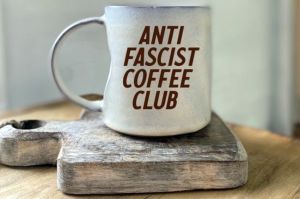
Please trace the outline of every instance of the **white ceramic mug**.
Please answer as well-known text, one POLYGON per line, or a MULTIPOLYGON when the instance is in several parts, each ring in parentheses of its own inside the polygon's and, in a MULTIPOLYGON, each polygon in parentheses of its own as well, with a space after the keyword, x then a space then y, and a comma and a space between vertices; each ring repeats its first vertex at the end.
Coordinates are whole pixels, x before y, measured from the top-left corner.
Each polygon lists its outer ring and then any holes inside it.
POLYGON ((211 115, 211 34, 210 9, 206 7, 141 7, 119 6, 106 6, 104 16, 84 19, 74 23, 65 29, 57 38, 52 48, 51 55, 51 65, 54 78, 60 90, 71 100, 88 109, 103 112, 103 119, 105 124, 112 129, 128 134, 147 136, 164 136, 182 134, 197 131, 209 123, 211 115), (54 62, 56 49, 62 38, 75 28, 90 23, 104 24, 106 28, 111 61, 110 70, 104 93, 104 98, 100 101, 89 101, 78 96, 68 89, 65 85, 54 62))

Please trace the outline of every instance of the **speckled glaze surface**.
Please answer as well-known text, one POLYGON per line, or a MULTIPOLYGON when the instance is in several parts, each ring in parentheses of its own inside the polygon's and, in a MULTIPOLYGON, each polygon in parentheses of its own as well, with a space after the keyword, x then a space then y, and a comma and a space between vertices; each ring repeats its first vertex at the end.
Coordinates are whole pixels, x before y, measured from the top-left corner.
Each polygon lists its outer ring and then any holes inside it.
POLYGON ((109 127, 120 132, 133 135, 148 136, 167 136, 187 133, 196 131, 204 127, 209 123, 211 116, 211 54, 210 9, 206 7, 141 7, 119 6, 107 6, 103 16, 85 19, 73 24, 63 31, 54 44, 52 50, 51 65, 55 81, 62 92, 73 101, 91 110, 102 111, 104 123, 109 127), (110 70, 104 94, 104 99, 99 102, 93 102, 87 101, 73 94, 64 84, 54 63, 55 52, 57 45, 69 31, 81 25, 95 22, 105 25, 111 59, 110 70))

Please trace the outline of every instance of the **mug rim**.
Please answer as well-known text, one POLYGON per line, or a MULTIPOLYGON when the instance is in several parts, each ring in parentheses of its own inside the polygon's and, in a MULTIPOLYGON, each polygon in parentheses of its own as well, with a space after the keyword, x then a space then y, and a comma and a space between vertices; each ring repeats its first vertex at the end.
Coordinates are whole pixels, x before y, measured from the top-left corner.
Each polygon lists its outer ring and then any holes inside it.
POLYGON ((108 8, 152 8, 150 9, 157 8, 196 8, 211 9, 211 6, 207 5, 195 6, 189 6, 191 5, 183 6, 185 5, 181 6, 173 5, 168 6, 167 4, 167 6, 161 5, 109 5, 105 6, 105 9, 108 8))

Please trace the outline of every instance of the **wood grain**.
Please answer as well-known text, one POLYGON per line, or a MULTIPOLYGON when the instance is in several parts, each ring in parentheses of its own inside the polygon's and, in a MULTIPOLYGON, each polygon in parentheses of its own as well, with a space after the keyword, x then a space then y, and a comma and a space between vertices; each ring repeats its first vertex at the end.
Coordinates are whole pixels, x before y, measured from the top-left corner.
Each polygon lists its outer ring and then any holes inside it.
MULTIPOLYGON (((231 198, 300 198, 300 141, 291 139, 273 134, 267 131, 236 125, 231 125, 231 127, 242 142, 248 152, 249 164, 249 178, 247 184, 239 188, 230 190, 206 191, 195 191, 171 193, 144 194, 101 196, 81 196, 78 198, 108 198, 141 199, 145 198, 158 199, 164 199, 173 198, 177 199, 186 198, 218 198, 222 199, 231 198)), ((51 166, 19 167, 17 168, 0 165, 0 198, 75 198, 71 195, 66 195, 57 190, 56 185, 56 168, 51 166)), ((17 113, 10 113, 10 116, 2 119, 2 122, 12 118, 20 120, 23 119, 37 118, 50 120, 58 118, 68 120, 77 118, 80 110, 77 106, 66 103, 58 103, 44 106, 43 106, 17 113)))
POLYGON ((248 168, 247 155, 242 145, 216 114, 212 114, 212 120, 206 128, 194 133, 178 136, 150 138, 124 135, 107 128, 102 121, 102 112, 85 112, 80 120, 70 121, 51 121, 37 120, 14 122, 0 128, 0 162, 5 165, 16 166, 25 166, 45 164, 55 164, 57 159, 57 179, 59 189, 66 193, 79 194, 105 194, 159 192, 168 192, 201 189, 211 189, 232 188, 245 184, 247 180, 248 168))

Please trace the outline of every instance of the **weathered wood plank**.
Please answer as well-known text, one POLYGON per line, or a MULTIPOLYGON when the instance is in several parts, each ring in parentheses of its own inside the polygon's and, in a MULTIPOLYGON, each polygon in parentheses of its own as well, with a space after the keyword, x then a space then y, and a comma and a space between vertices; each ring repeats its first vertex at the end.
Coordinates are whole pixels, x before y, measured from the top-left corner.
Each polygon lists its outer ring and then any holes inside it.
MULTIPOLYGON (((265 130, 257 129, 239 125, 231 125, 231 127, 244 145, 249 157, 249 178, 247 184, 238 188, 229 190, 189 191, 184 192, 141 194, 127 194, 105 196, 85 195, 79 198, 124 199, 142 199, 146 198, 155 199, 170 199, 195 198, 215 199, 248 198, 262 198, 266 199, 281 198, 298 198, 300 195, 300 155, 300 148, 299 141, 274 134, 265 130)), ((74 195, 67 195, 58 190, 56 186, 56 168, 51 166, 17 167, 12 167, 0 165, 0 198, 20 198, 24 199, 41 198, 54 198, 58 199, 74 198, 74 195)), ((61 120, 73 120, 79 117, 80 110, 77 106, 67 102, 63 102, 34 108, 16 113, 12 113, 4 118, 1 118, 3 122, 12 119, 16 119, 20 120, 36 118, 46 120, 60 119, 61 120)))
POLYGON ((247 155, 242 145, 217 115, 213 114, 212 121, 206 128, 194 133, 178 136, 154 138, 134 137, 118 133, 106 127, 102 122, 100 113, 84 113, 81 120, 73 121, 32 121, 19 126, 8 125, 0 129, 0 161, 5 165, 22 166, 46 164, 55 164, 57 155, 58 175, 58 186, 64 193, 83 194, 130 193, 155 192, 165 192, 200 189, 209 189, 232 188, 246 183, 248 170, 247 155), (38 128, 30 129, 30 128, 42 125, 38 128), (28 129, 19 129, 15 127, 28 129))

